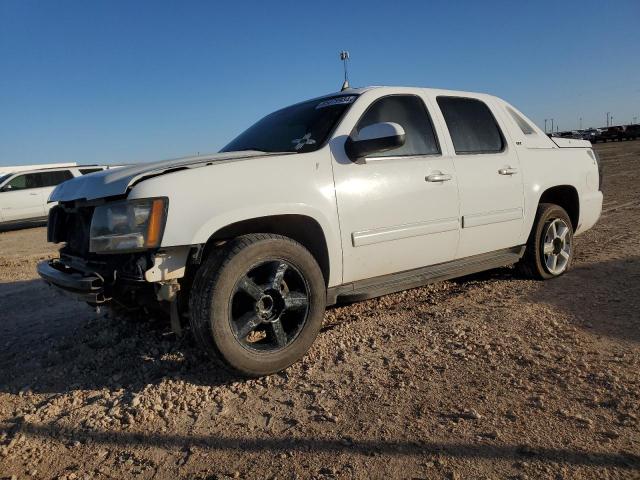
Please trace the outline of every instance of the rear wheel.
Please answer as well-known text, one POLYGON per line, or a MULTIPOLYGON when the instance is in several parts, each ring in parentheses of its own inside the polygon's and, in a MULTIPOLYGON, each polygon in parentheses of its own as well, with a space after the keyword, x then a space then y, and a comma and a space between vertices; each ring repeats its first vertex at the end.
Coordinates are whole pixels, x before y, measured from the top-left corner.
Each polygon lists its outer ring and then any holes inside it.
POLYGON ((321 325, 326 302, 326 290, 323 276, 313 256, 300 244, 286 237, 269 234, 251 234, 232 240, 219 252, 209 258, 196 274, 190 298, 192 328, 198 341, 208 353, 236 372, 249 376, 265 375, 284 369, 304 356, 316 337, 321 325))
POLYGON ((525 254, 517 266, 520 272, 529 278, 548 279, 560 276, 570 268, 573 258, 573 229, 571 221, 567 213, 562 207, 552 204, 539 204, 534 225, 526 246, 525 254))

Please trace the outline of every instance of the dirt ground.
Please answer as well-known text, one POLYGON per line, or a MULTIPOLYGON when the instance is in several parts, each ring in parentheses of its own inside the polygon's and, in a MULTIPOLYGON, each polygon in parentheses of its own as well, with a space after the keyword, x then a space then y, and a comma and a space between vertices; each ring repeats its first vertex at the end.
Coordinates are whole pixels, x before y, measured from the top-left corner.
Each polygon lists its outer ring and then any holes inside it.
POLYGON ((518 279, 509 267, 327 311, 324 329, 307 357, 283 373, 248 382, 214 370, 188 337, 178 341, 163 322, 152 319, 139 322, 108 318, 73 300, 57 295, 36 278, 35 263, 56 253, 46 242, 43 228, 0 233, 0 478, 80 479, 84 478, 199 479, 230 478, 465 478, 640 478, 640 141, 596 145, 605 165, 605 210, 597 227, 576 239, 577 255, 574 270, 561 278, 545 283, 518 279))

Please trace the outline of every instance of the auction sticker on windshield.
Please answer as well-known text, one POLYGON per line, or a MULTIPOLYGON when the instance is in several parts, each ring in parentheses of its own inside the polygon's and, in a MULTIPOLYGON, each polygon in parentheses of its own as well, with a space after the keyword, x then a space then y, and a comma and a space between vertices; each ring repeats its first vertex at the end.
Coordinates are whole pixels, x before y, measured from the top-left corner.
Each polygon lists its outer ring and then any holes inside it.
POLYGON ((357 97, 355 96, 339 96, 341 97, 336 97, 322 102, 318 104, 315 108, 316 109, 332 106, 353 103, 357 97))

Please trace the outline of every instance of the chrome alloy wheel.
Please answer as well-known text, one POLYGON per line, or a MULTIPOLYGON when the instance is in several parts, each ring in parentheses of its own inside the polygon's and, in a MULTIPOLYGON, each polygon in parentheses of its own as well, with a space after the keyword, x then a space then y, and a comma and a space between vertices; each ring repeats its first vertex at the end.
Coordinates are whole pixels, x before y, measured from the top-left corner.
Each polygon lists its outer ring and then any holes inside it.
POLYGON ((545 266, 549 273, 553 275, 560 275, 567 267, 571 258, 572 250, 570 228, 564 220, 557 218, 550 222, 546 228, 543 238, 543 253, 545 266))
POLYGON ((262 352, 280 350, 292 343, 305 325, 309 312, 309 287, 306 280, 297 268, 283 260, 270 260, 253 266, 237 282, 230 300, 230 322, 234 336, 247 349, 262 352))

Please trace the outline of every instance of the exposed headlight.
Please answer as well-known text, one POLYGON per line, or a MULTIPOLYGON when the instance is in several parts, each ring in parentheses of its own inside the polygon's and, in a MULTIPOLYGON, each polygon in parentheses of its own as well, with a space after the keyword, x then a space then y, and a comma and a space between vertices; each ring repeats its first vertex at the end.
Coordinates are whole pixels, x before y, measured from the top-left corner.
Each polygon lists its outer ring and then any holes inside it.
POLYGON ((90 231, 90 251, 96 253, 121 253, 127 251, 143 250, 158 247, 161 241, 167 216, 168 198, 153 198, 118 202, 97 207, 93 214, 90 231))

